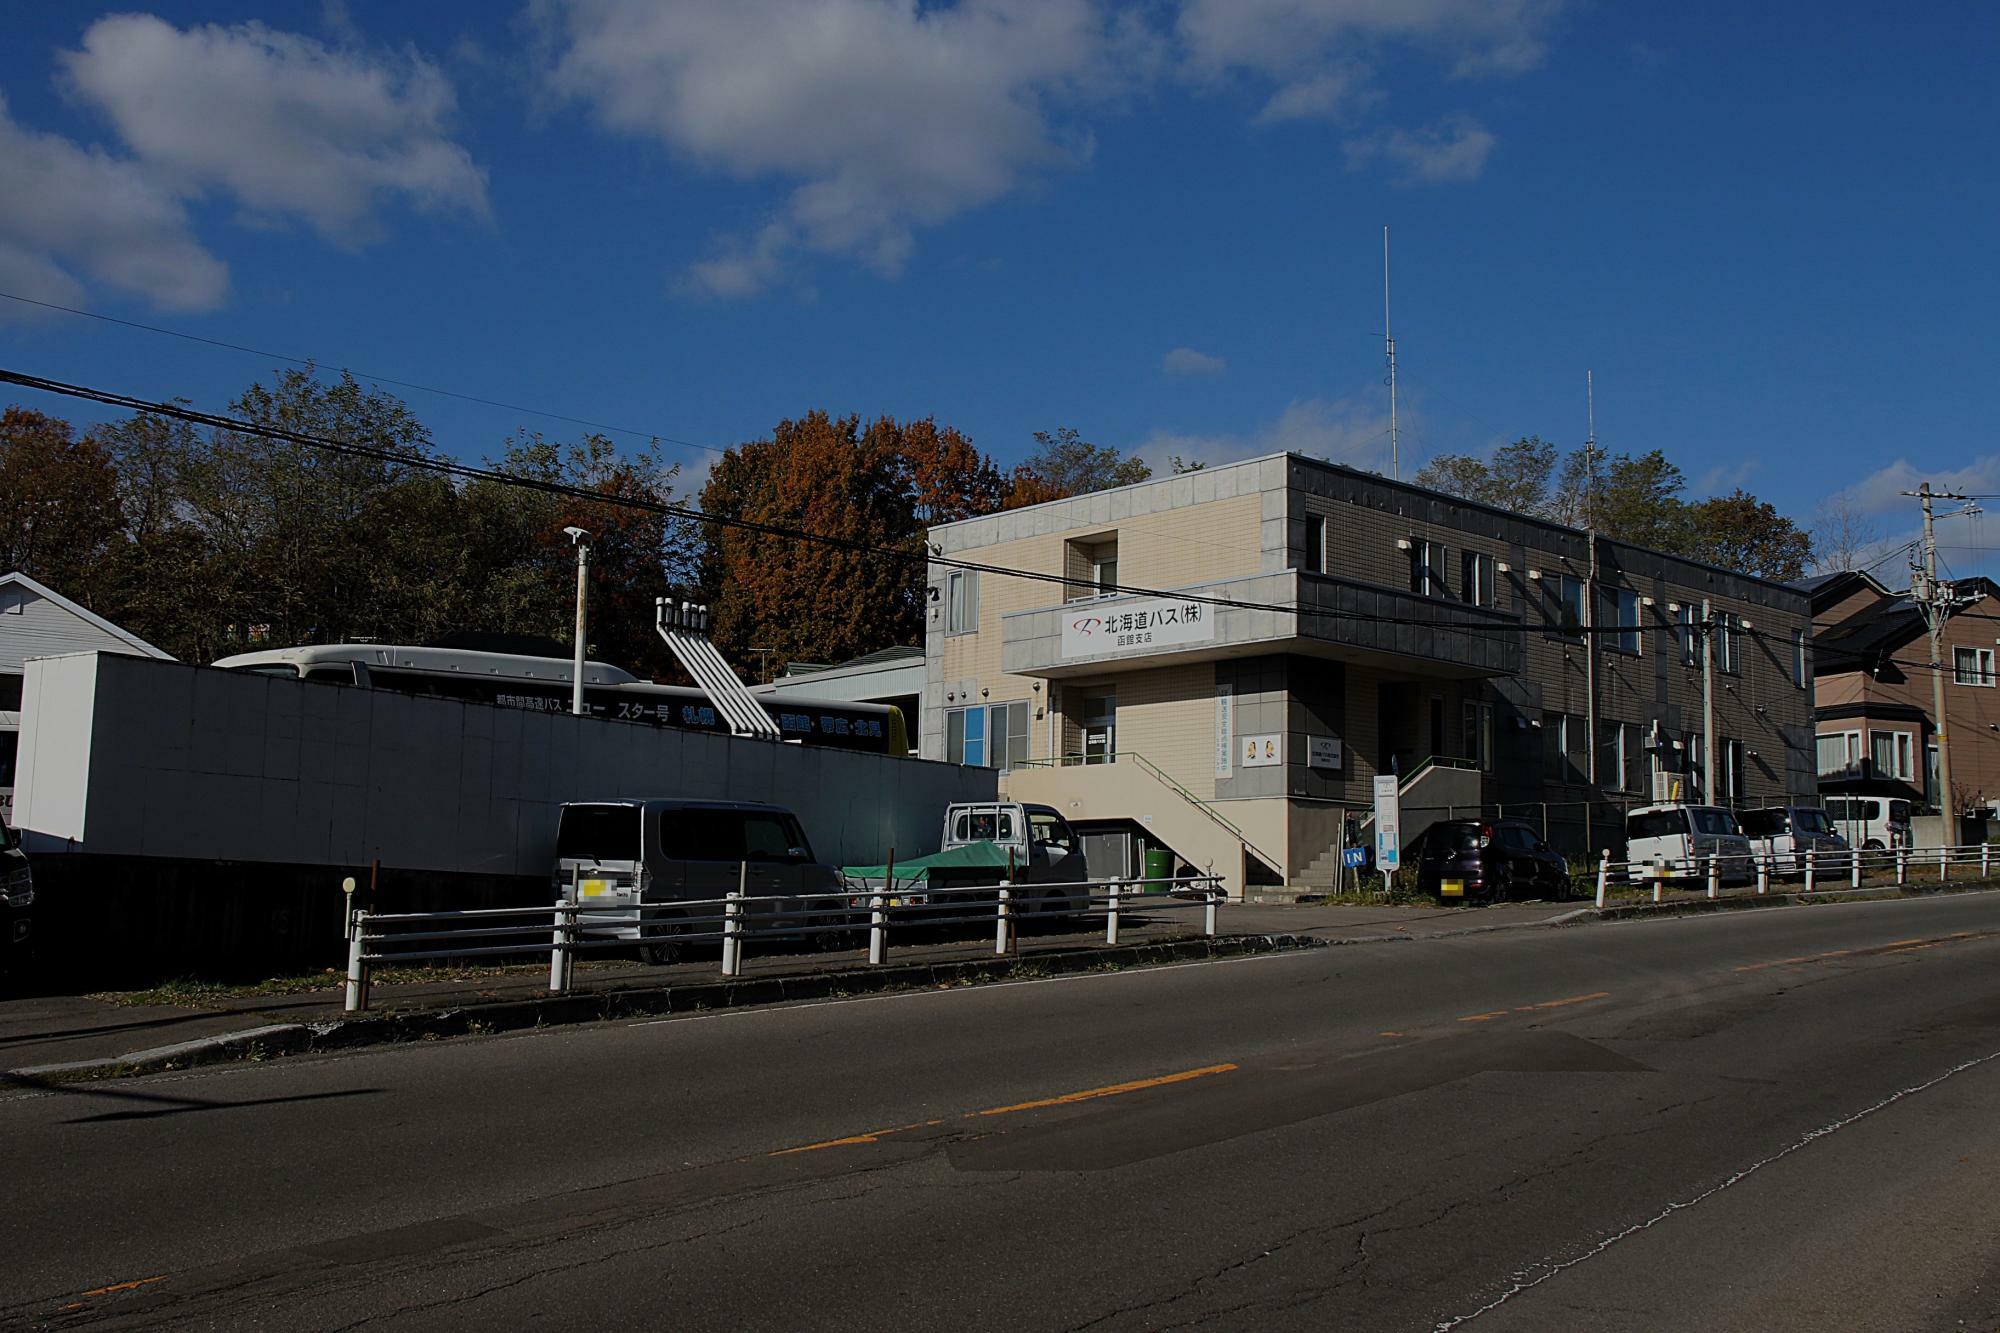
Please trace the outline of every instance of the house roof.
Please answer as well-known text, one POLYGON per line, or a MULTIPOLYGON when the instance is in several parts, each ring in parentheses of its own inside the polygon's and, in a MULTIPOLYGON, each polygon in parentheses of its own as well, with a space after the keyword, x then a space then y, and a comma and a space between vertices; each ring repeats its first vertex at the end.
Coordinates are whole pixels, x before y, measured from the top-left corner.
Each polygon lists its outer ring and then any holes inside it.
POLYGON ((1814 615, 1834 606, 1860 589, 1870 589, 1882 598, 1895 596, 1888 587, 1866 570, 1840 570, 1796 580, 1790 586, 1810 595, 1814 615))
POLYGON ((894 646, 834 664, 795 662, 789 663, 786 672, 787 676, 796 676, 923 661, 926 650, 919 646, 894 646))
POLYGON ((173 660, 171 655, 59 593, 20 571, 13 571, 0 575, 0 587, 17 586, 25 589, 128 645, 138 654, 164 660, 173 660))
MULTIPOLYGON (((1830 674, 1865 668, 1924 635, 1928 628, 1921 607, 1907 594, 1887 594, 1883 598, 1835 624, 1816 631, 1814 638, 1815 674, 1830 674)), ((2000 597, 2000 586, 1982 575, 1954 581, 1957 588, 1978 593, 1981 598, 2000 597)))

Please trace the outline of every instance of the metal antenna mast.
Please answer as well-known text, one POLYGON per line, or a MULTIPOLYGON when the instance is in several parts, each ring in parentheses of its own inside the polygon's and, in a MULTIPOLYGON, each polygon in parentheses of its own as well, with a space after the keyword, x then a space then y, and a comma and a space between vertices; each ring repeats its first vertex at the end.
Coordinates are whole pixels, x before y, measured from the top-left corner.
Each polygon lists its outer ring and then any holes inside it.
POLYGON ((1392 475, 1400 481, 1400 459, 1397 405, 1397 375, 1395 343, 1391 332, 1390 315, 1390 251, 1389 228, 1385 224, 1383 231, 1384 312, 1385 347, 1388 375, 1387 380, 1390 402, 1390 425, 1389 429, 1392 458, 1392 475))

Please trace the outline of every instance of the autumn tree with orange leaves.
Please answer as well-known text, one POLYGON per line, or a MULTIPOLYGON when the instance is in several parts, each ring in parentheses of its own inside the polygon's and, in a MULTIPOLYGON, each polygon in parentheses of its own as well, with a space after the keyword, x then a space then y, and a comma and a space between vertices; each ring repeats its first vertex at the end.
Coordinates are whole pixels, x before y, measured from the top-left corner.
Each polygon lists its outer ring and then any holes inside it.
POLYGON ((864 426, 858 416, 835 418, 816 410, 799 419, 780 422, 770 438, 731 448, 713 470, 701 497, 703 513, 808 532, 843 546, 707 524, 702 580, 713 611, 713 635, 740 662, 752 648, 773 650, 777 661, 838 661, 896 645, 922 642, 926 526, 995 511, 1005 494, 1005 479, 963 434, 928 418, 901 424, 885 417, 864 426))

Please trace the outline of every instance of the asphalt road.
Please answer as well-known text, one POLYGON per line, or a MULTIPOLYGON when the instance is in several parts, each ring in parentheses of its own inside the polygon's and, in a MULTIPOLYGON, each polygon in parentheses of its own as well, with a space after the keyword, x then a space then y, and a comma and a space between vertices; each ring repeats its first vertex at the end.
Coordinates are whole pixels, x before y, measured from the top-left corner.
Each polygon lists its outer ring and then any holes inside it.
POLYGON ((0 1095, 7 1203, 0 1211, 0 1323, 17 1326, 489 1329, 496 1327, 1131 1329, 1955 1329, 1999 1326, 2000 896, 1981 894, 1347 947, 1136 972, 524 1034, 0 1095))

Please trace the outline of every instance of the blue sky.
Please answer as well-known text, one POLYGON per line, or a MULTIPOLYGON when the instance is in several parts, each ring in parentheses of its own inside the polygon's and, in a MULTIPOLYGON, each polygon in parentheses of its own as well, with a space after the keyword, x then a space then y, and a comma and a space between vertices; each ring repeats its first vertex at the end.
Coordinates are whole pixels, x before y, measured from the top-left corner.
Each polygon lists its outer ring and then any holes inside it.
MULTIPOLYGON (((1057 425, 1127 449, 1219 459, 1285 447, 1387 468, 1381 347, 1380 228, 1393 228, 1406 475, 1433 452, 1480 451, 1528 432, 1573 445, 1584 433, 1584 370, 1595 370, 1599 438, 1613 450, 1666 449, 1702 491, 1742 484, 1801 517, 1843 490, 1885 535, 1903 536, 1915 509, 1894 492, 1922 477, 2000 493, 1994 373, 2000 11, 1977 5, 1567 3, 1563 0, 981 0, 918 6, 903 0, 413 5, 356 1, 323 5, 24 6, 12 14, 0 77, 0 290, 720 447, 810 409, 938 416, 1008 463, 1057 425)), ((0 310, 0 364, 217 409, 269 362, 17 307, 0 310)), ((522 424, 567 434, 565 425, 411 392, 442 445, 476 458, 522 424)), ((1975 521, 1952 540, 1984 546, 1975 521)))

